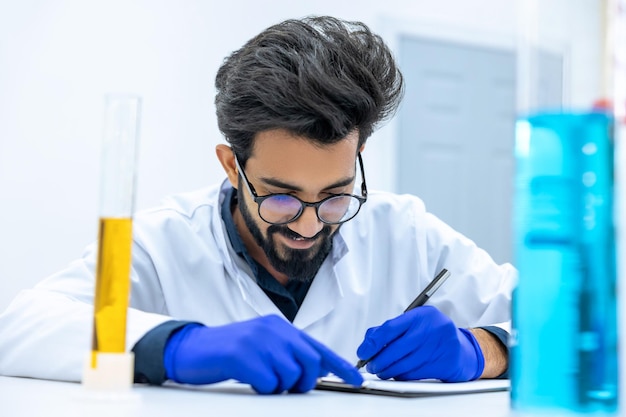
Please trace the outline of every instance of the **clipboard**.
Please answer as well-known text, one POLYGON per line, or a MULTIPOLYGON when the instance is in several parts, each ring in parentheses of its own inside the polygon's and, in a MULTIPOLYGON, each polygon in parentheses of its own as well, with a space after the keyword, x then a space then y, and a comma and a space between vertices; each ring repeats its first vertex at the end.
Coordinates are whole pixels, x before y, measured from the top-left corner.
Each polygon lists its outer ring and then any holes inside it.
POLYGON ((468 394, 475 393, 483 393, 505 391, 510 390, 510 381, 506 379, 488 379, 465 382, 451 383, 447 383, 436 380, 404 381, 386 380, 382 380, 374 375, 368 374, 364 375, 365 380, 362 386, 354 386, 346 383, 334 376, 330 376, 319 378, 315 389, 360 394, 379 395, 388 396, 410 398, 468 394))

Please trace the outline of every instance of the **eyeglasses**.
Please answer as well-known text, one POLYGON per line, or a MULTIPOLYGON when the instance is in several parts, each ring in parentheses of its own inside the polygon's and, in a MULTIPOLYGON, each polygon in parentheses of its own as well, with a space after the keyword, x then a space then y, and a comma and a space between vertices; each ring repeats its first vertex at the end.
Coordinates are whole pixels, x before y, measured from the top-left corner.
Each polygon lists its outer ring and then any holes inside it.
POLYGON ((362 180, 361 187, 361 196, 345 193, 332 195, 314 203, 306 202, 291 194, 277 193, 262 196, 258 196, 253 186, 249 181, 236 156, 235 163, 244 180, 246 187, 258 206, 258 213, 262 220, 273 225, 283 225, 294 221, 300 217, 306 207, 315 207, 317 217, 321 222, 332 225, 344 223, 354 218, 359 211, 361 206, 367 199, 367 190, 362 158, 359 152, 357 158, 359 163, 362 180))

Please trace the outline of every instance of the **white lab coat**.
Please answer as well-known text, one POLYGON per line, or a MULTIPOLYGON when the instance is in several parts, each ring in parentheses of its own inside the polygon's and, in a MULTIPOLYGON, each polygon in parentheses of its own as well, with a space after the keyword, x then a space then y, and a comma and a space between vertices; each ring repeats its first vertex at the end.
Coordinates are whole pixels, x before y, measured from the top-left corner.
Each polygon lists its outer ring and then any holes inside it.
MULTIPOLYGON (((413 196, 371 192, 360 213, 352 220, 343 225, 335 236, 333 249, 319 270, 293 323, 351 362, 356 361, 356 350, 368 328, 400 314, 442 267, 450 270, 451 276, 429 301, 454 320, 459 327, 499 324, 510 321, 511 292, 516 280, 516 271, 510 264, 497 265, 485 251, 426 211, 421 200, 413 196)), ((169 198, 161 207, 139 213, 133 219, 134 236, 131 299, 127 328, 128 350, 148 331, 162 322, 173 319, 192 320, 215 326, 281 312, 256 284, 248 266, 231 248, 220 213, 220 206, 229 185, 225 182, 219 186, 169 198)), ((76 381, 80 380, 83 360, 90 347, 96 244, 91 244, 81 258, 29 290, 21 292, 0 317, 0 374, 76 381)))

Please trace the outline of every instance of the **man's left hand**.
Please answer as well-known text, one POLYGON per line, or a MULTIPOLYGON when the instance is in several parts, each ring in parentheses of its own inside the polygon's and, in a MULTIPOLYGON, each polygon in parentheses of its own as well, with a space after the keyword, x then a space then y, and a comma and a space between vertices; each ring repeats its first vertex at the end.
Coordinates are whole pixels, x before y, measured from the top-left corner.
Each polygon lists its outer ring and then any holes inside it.
POLYGON ((368 329, 364 340, 357 350, 358 357, 365 360, 372 358, 366 368, 368 372, 375 374, 382 379, 411 380, 435 378, 446 382, 459 382, 477 379, 482 375, 485 363, 482 351, 476 339, 469 330, 458 328, 448 317, 432 306, 422 306, 409 311, 376 327, 368 329))

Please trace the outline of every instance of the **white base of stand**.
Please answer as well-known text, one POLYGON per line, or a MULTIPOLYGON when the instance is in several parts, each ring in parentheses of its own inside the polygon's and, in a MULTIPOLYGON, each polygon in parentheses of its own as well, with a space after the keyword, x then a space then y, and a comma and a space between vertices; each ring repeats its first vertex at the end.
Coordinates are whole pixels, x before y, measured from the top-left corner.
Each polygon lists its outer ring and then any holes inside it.
POLYGON ((136 402, 140 397, 132 391, 134 368, 134 353, 96 353, 96 362, 95 367, 92 367, 92 353, 90 352, 85 359, 83 373, 82 384, 85 389, 81 397, 86 400, 124 402, 136 402))

